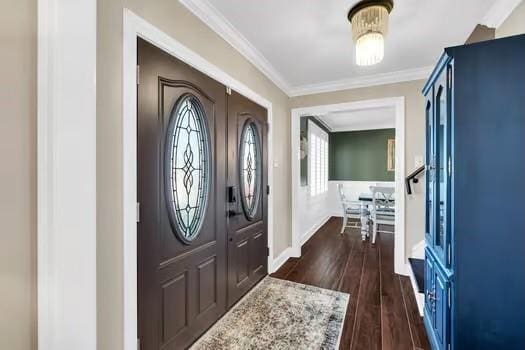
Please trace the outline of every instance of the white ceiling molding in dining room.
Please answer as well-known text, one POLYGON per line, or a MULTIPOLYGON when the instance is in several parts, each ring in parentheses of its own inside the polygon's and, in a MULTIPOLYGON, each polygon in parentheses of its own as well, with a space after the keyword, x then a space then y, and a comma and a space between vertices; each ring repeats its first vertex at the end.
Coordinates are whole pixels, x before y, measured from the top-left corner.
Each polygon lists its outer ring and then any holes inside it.
POLYGON ((362 131, 367 130, 390 129, 395 128, 395 108, 388 106, 390 107, 381 107, 352 110, 345 111, 345 110, 338 111, 327 113, 317 116, 317 119, 332 132, 362 131))
POLYGON ((405 0, 397 2, 391 15, 389 40, 385 45, 385 60, 372 68, 355 66, 355 46, 351 38, 351 29, 348 23, 347 12, 359 0, 330 0, 314 1, 290 0, 285 2, 276 0, 233 2, 229 0, 179 0, 179 2, 233 47, 289 97, 382 85, 423 79, 427 78, 443 47, 463 44, 475 26, 484 21, 492 23, 501 22, 510 12, 511 4, 519 0, 444 0, 437 2, 422 2, 418 0, 405 0), (436 30, 441 24, 441 19, 446 15, 451 31, 436 30), (500 13, 495 16, 491 12, 500 13))

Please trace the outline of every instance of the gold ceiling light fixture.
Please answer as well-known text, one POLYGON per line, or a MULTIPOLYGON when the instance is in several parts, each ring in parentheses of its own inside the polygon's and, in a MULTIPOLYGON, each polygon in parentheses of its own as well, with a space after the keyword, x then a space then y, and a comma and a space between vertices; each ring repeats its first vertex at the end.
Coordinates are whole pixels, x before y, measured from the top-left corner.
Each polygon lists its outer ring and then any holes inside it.
POLYGON ((389 15, 392 10, 394 5, 393 0, 364 0, 359 2, 351 8, 348 14, 348 19, 351 23, 353 39, 356 44, 356 64, 360 66, 370 66, 381 62, 384 56, 384 38, 388 31, 389 15))

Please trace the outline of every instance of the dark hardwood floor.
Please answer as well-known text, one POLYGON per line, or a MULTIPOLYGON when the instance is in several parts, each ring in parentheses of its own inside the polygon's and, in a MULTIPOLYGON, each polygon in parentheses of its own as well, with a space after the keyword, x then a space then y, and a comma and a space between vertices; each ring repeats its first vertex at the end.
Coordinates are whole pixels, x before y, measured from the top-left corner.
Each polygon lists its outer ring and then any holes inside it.
POLYGON ((302 257, 290 259, 276 272, 271 276, 292 281, 345 292, 351 294, 341 341, 340 349, 354 349, 358 350, 371 349, 399 350, 412 349, 430 349, 422 319, 419 314, 409 278, 394 273, 394 236, 390 234, 378 234, 376 245, 372 246, 368 241, 362 243, 360 233, 357 229, 347 228, 344 235, 339 234, 342 222, 340 218, 331 218, 302 248, 302 257))

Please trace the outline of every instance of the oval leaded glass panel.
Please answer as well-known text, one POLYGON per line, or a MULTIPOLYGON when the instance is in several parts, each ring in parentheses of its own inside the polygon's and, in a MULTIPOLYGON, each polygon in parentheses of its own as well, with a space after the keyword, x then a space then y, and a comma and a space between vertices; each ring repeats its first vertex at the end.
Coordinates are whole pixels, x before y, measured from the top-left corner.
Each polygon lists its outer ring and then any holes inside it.
POLYGON ((186 95, 181 98, 174 107, 168 127, 166 147, 166 169, 165 174, 168 204, 168 210, 171 223, 181 240, 188 243, 197 237, 204 218, 207 201, 209 184, 209 167, 210 161, 209 142, 204 110, 197 98, 191 95, 186 95))
POLYGON ((261 155, 258 132, 255 123, 250 121, 245 124, 241 134, 240 153, 240 188, 243 207, 246 217, 251 220, 256 214, 258 205, 261 183, 261 155))

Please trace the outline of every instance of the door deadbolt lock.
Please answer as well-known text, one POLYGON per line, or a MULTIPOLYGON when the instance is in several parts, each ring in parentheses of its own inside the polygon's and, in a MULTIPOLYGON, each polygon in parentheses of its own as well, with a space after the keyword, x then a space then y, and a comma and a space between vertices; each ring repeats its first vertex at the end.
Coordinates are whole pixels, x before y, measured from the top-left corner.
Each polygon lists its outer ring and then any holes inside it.
POLYGON ((236 203, 237 201, 237 187, 235 186, 228 186, 228 202, 231 203, 236 203))

